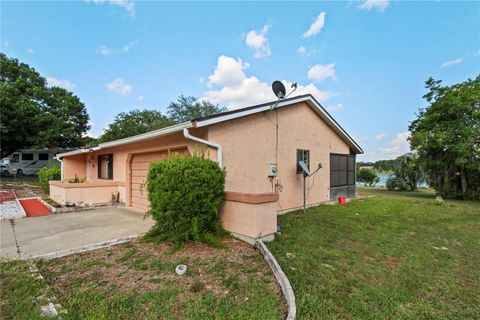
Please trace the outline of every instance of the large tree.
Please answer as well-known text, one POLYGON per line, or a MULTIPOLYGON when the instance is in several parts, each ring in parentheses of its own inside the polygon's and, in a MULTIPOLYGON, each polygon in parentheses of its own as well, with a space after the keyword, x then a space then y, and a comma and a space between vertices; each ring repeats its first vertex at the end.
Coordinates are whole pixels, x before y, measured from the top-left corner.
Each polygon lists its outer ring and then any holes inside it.
POLYGON ((449 86, 442 86, 441 81, 430 78, 426 82, 427 93, 424 97, 429 104, 427 108, 421 109, 416 120, 412 122, 409 128, 411 135, 410 141, 413 150, 417 152, 430 184, 444 197, 480 199, 480 75, 476 79, 449 86))
POLYGON ((157 110, 140 110, 136 109, 129 112, 123 112, 118 114, 113 121, 99 138, 99 142, 106 142, 132 136, 169 126, 175 123, 170 119, 157 110))
POLYGON ((199 101, 196 97, 180 95, 176 101, 170 103, 167 109, 167 113, 170 119, 171 119, 177 123, 187 121, 217 113, 223 112, 227 110, 225 107, 221 107, 213 104, 208 101, 199 101))
POLYGON ((99 138, 99 142, 106 142, 131 136, 166 127, 174 124, 225 111, 226 108, 214 105, 207 101, 201 101, 200 103, 196 97, 180 95, 175 102, 171 102, 167 108, 167 116, 156 110, 133 110, 129 112, 123 112, 118 114, 113 121, 99 138))
POLYGON ((65 148, 81 146, 82 136, 89 128, 88 122, 89 118, 85 106, 76 96, 64 89, 56 87, 48 87, 45 79, 31 67, 12 58, 8 58, 5 54, 0 53, 0 103, 1 111, 0 120, 1 142, 1 152, 2 156, 10 154, 16 150, 31 147, 65 148))

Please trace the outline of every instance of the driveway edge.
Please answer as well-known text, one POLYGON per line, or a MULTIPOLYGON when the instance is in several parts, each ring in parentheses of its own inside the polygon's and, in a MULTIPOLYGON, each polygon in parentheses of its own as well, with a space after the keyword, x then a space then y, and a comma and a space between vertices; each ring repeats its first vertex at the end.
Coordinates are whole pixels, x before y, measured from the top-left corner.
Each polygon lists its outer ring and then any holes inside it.
POLYGON ((295 296, 292 288, 290 283, 288 279, 273 255, 268 249, 265 244, 262 240, 256 240, 256 246, 259 250, 272 271, 277 281, 280 285, 285 299, 287 302, 288 308, 288 312, 286 320, 294 320, 296 317, 296 309, 295 296))
POLYGON ((67 256, 79 253, 110 247, 119 244, 124 243, 129 241, 140 237, 144 235, 144 233, 140 233, 142 234, 137 234, 125 237, 115 239, 96 243, 70 249, 53 252, 45 254, 37 255, 29 257, 25 257, 24 259, 41 259, 50 260, 67 256))

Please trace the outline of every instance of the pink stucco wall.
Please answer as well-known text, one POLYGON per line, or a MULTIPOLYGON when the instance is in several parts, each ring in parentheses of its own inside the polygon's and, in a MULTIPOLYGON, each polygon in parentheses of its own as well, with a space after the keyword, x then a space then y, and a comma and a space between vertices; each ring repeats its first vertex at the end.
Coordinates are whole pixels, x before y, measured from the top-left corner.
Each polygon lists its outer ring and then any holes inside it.
POLYGON ((291 106, 213 125, 209 129, 208 136, 209 140, 222 145, 224 165, 227 171, 226 184, 226 190, 231 191, 255 193, 278 192, 279 196, 277 210, 281 211, 299 207, 303 204, 303 179, 301 174, 296 174, 296 149, 310 149, 310 167, 312 171, 320 162, 323 167, 313 178, 308 178, 308 193, 307 204, 311 205, 329 200, 329 157, 330 153, 349 154, 349 146, 321 119, 314 112, 309 106, 303 103, 301 106, 291 106), (268 178, 268 163, 277 163, 278 174, 276 178, 268 178), (277 116, 278 111, 278 151, 276 156, 276 126, 277 116))

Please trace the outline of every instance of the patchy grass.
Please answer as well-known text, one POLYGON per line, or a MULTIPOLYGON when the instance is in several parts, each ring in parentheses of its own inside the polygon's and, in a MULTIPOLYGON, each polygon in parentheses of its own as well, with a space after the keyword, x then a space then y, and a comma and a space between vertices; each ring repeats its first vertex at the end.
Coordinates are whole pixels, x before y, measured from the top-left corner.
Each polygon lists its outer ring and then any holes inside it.
POLYGON ((16 176, 18 177, 10 176, 7 177, 3 176, 0 179, 0 183, 1 185, 8 184, 13 184, 18 185, 27 184, 31 185, 40 186, 39 184, 38 177, 34 175, 30 176, 25 175, 21 176, 16 176))
POLYGON ((435 202, 431 192, 397 192, 368 188, 360 188, 360 195, 367 196, 343 206, 322 205, 308 210, 305 216, 299 211, 280 216, 279 221, 282 227, 282 237, 268 245, 290 280, 297 298, 298 319, 480 319, 480 202, 454 201, 435 202))
MULTIPOLYGON (((272 274, 260 255, 249 245, 233 239, 224 239, 225 249, 220 249, 197 243, 187 243, 178 251, 171 254, 171 244, 167 243, 154 244, 150 242, 136 241, 108 248, 55 260, 37 262, 38 268, 58 298, 60 304, 68 310, 68 315, 62 315, 62 319, 281 319, 286 310, 281 293, 272 274), (179 264, 185 264, 189 267, 185 276, 177 276, 173 270, 179 264)), ((42 282, 36 282, 29 278, 21 262, 9 262, 2 265, 5 270, 20 268, 20 272, 2 272, 2 295, 1 314, 7 318, 28 319, 38 317, 39 306, 32 301, 39 293, 42 282), (24 305, 18 306, 18 300, 24 305), (21 282, 21 278, 29 280, 21 282)))

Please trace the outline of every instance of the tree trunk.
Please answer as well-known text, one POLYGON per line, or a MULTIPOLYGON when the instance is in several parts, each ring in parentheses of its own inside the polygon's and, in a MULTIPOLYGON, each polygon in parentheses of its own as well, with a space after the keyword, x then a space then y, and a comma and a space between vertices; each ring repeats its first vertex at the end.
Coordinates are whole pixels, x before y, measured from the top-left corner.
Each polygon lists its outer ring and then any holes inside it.
POLYGON ((462 167, 461 172, 461 176, 460 174, 461 181, 462 191, 464 194, 464 195, 466 194, 468 189, 467 181, 464 170, 462 167))

